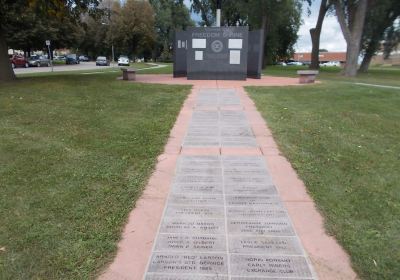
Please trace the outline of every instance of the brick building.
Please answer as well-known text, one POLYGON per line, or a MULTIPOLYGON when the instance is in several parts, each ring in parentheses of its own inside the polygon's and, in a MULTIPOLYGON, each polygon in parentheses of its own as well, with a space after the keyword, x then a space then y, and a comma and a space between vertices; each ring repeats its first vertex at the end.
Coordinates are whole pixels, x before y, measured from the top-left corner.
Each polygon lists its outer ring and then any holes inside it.
MULTIPOLYGON (((346 52, 320 52, 319 57, 320 63, 323 63, 333 61, 337 61, 343 64, 344 63, 346 62, 346 52)), ((310 63, 311 61, 311 53, 295 53, 292 58, 293 60, 305 63, 310 63)))

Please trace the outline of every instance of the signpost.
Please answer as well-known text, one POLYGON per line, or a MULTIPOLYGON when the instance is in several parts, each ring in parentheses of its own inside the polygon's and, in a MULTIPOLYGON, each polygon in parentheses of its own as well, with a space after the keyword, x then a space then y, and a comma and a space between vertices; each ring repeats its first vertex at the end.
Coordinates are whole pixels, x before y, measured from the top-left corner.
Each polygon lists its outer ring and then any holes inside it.
POLYGON ((48 47, 49 60, 50 60, 51 67, 51 71, 54 72, 52 59, 51 48, 50 50, 51 41, 49 40, 44 41, 46 42, 46 46, 48 47))

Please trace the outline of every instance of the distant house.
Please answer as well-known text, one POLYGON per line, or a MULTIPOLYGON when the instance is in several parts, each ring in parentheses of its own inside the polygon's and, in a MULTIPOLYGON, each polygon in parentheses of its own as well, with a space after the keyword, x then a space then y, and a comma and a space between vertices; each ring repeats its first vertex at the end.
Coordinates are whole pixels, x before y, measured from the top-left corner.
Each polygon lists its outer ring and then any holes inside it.
MULTIPOLYGON (((319 58, 320 63, 331 62, 329 61, 339 62, 343 64, 346 63, 346 52, 320 52, 319 57, 319 58)), ((308 53, 295 53, 292 58, 293 60, 301 62, 307 64, 311 62, 311 53, 307 52, 308 53)))

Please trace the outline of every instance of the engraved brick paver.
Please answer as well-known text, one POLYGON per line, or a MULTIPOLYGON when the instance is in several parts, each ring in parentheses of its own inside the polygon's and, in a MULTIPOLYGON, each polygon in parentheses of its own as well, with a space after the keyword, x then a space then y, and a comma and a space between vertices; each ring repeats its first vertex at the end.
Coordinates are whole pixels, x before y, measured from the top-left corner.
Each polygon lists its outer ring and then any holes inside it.
POLYGON ((253 132, 243 111, 237 110, 224 110, 223 108, 227 106, 240 106, 240 98, 234 89, 200 89, 195 108, 183 145, 185 147, 256 147, 257 145, 253 132))
MULTIPOLYGON (((145 277, 148 280, 210 280, 221 279, 225 280, 286 279, 301 280, 316 279, 312 267, 294 230, 287 212, 268 171, 262 156, 246 155, 235 155, 226 154, 209 156, 201 155, 179 155, 175 176, 166 205, 145 277)), ((243 110, 238 93, 233 89, 200 89, 189 126, 182 144, 182 148, 207 148, 211 147, 235 149, 258 148, 255 136, 243 110), (233 109, 225 110, 226 106, 237 106, 233 109)))

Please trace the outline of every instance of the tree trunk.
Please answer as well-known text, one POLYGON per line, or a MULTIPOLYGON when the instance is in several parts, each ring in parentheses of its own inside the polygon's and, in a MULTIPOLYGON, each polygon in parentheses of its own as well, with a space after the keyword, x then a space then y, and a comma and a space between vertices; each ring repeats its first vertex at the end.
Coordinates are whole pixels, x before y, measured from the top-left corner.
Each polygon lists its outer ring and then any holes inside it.
POLYGON ((309 69, 315 69, 315 70, 319 69, 319 56, 320 40, 320 36, 323 23, 325 16, 329 6, 327 4, 327 0, 322 0, 321 3, 317 22, 315 28, 310 29, 310 32, 312 44, 311 63, 309 67, 309 69))
POLYGON ((9 81, 17 79, 11 66, 11 64, 8 55, 8 49, 5 37, 5 35, 1 27, 0 28, 0 81, 9 81))
POLYGON ((373 56, 373 52, 372 54, 370 53, 366 53, 361 64, 360 69, 359 67, 359 72, 364 73, 366 73, 368 71, 369 67, 370 64, 373 56))
POLYGON ((363 59, 363 60, 359 69, 359 72, 364 73, 368 71, 371 61, 376 52, 379 48, 380 44, 380 36, 378 32, 369 42, 366 49, 365 48, 365 53, 363 59))
POLYGON ((367 0, 359 0, 358 3, 351 6, 347 12, 349 15, 347 18, 344 9, 344 4, 340 1, 336 1, 334 2, 337 18, 347 44, 346 64, 344 71, 344 75, 349 77, 353 77, 357 75, 358 58, 360 51, 360 47, 361 41, 365 20, 368 2, 367 0))
POLYGON ((309 30, 311 31, 310 32, 312 44, 311 61, 311 63, 308 69, 312 69, 316 70, 319 69, 319 56, 320 36, 320 30, 315 29, 317 28, 313 28, 309 30))
POLYGON ((266 65, 265 47, 267 32, 266 33, 267 23, 267 17, 268 16, 264 15, 262 17, 261 27, 262 31, 262 48, 261 48, 264 53, 263 52, 262 61, 262 69, 265 69, 266 65))
POLYGON ((357 75, 358 65, 358 59, 360 51, 360 46, 356 42, 352 42, 348 44, 347 43, 346 63, 344 71, 344 75, 348 77, 353 77, 357 75))

